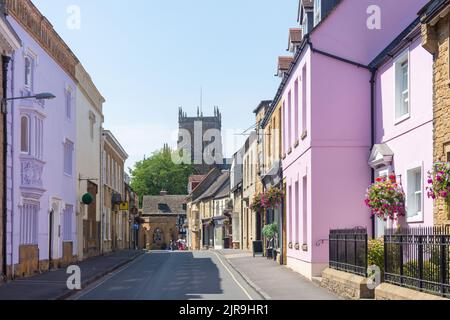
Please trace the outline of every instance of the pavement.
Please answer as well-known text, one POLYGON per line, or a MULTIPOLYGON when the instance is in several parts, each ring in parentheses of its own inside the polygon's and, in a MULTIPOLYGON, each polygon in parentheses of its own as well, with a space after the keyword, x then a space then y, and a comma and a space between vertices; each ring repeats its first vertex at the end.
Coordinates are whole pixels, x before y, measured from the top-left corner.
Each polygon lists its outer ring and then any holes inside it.
POLYGON ((258 256, 254 258, 252 253, 238 250, 220 250, 219 253, 226 258, 228 262, 246 281, 251 287, 262 295, 267 300, 341 300, 341 298, 324 289, 288 268, 280 265, 276 262, 263 257, 258 256))
MULTIPOLYGON (((60 269, 51 271, 28 278, 14 280, 0 286, 0 300, 62 300, 76 293, 76 291, 69 290, 66 283, 69 276, 66 272, 66 269, 60 269)), ((83 288, 98 280, 129 263, 144 253, 144 251, 126 250, 91 258, 74 265, 80 266, 81 271, 81 280, 83 288)))
POLYGON ((264 299, 255 291, 251 288, 227 262, 225 258, 213 251, 198 251, 194 252, 180 251, 150 251, 138 258, 128 265, 106 277, 70 298, 72 300, 204 300, 260 300, 264 299))

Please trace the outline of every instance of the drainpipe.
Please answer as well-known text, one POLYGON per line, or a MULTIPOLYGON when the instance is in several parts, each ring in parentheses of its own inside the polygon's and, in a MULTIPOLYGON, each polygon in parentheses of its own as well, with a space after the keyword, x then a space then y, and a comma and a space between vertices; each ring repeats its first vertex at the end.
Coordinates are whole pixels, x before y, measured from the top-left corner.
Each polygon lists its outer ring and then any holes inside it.
MULTIPOLYGON (((2 249, 2 276, 6 281, 7 277, 7 212, 7 148, 7 122, 6 101, 2 108, 6 108, 2 110, 3 114, 3 164, 3 181, 0 183, 3 183, 2 216, 2 249)), ((7 86, 8 66, 11 58, 7 56, 2 56, 2 80, 3 98, 6 99, 7 97, 7 86)))
MULTIPOLYGON (((375 132, 376 128, 375 126, 376 122, 375 107, 375 89, 376 78, 377 68, 371 68, 371 78, 370 82, 371 88, 371 146, 373 147, 375 144, 375 132)), ((375 216, 372 216, 371 219, 372 239, 375 239, 375 220, 376 222, 375 216)), ((375 179, 375 169, 371 168, 371 181, 373 182, 375 179)))

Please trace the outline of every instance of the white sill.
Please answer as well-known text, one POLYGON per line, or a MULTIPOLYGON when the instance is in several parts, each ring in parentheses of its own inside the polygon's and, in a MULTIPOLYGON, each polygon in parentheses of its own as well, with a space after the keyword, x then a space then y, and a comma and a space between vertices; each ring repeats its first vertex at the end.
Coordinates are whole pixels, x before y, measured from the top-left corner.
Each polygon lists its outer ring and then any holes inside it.
POLYGON ((406 222, 409 223, 422 223, 424 222, 424 218, 422 212, 419 212, 416 216, 408 218, 407 216, 406 222))
POLYGON ((409 119, 410 117, 410 113, 407 114, 397 119, 395 119, 394 124, 395 125, 397 125, 409 119))

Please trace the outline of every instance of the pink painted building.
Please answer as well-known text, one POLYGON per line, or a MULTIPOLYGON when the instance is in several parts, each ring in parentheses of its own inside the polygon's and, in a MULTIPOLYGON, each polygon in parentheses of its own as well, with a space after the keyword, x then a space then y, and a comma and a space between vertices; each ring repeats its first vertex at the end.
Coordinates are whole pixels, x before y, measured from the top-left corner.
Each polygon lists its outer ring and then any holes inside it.
POLYGON ((309 278, 320 275, 323 269, 328 266, 328 237, 330 229, 341 228, 367 227, 370 232, 372 224, 369 211, 364 204, 365 191, 371 182, 371 171, 368 161, 376 135, 372 134, 372 91, 371 79, 374 74, 369 65, 416 17, 417 12, 428 0, 345 0, 339 1, 316 0, 311 7, 311 1, 300 1, 299 21, 303 29, 303 41, 296 47, 294 62, 284 76, 273 105, 283 102, 283 172, 286 189, 287 243, 287 265, 309 278))
MULTIPOLYGON (((398 219, 402 227, 427 226, 433 226, 433 201, 426 196, 427 172, 432 168, 433 162, 433 65, 433 56, 422 47, 421 29, 419 17, 414 22, 403 31, 370 65, 376 69, 375 96, 375 144, 369 159, 369 165, 374 169, 375 177, 395 174, 402 185, 406 196, 406 217, 398 219)), ((393 227, 395 223, 391 221, 385 222, 380 219, 376 219, 375 230, 375 236, 379 237, 383 235, 385 227, 393 227)))

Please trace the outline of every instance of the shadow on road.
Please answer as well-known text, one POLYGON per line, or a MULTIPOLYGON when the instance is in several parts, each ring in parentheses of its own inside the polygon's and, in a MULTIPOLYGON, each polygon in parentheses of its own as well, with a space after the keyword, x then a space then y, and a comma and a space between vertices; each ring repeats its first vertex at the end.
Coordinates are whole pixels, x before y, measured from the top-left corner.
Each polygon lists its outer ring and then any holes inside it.
MULTIPOLYGON (((206 253, 195 253, 195 257, 192 252, 151 252, 141 257, 127 268, 107 280, 79 298, 81 300, 179 300, 202 299, 210 295, 219 297, 224 294, 223 285, 218 265, 212 259, 211 255, 206 253)), ((231 300, 236 292, 229 292, 227 298, 231 300)))

